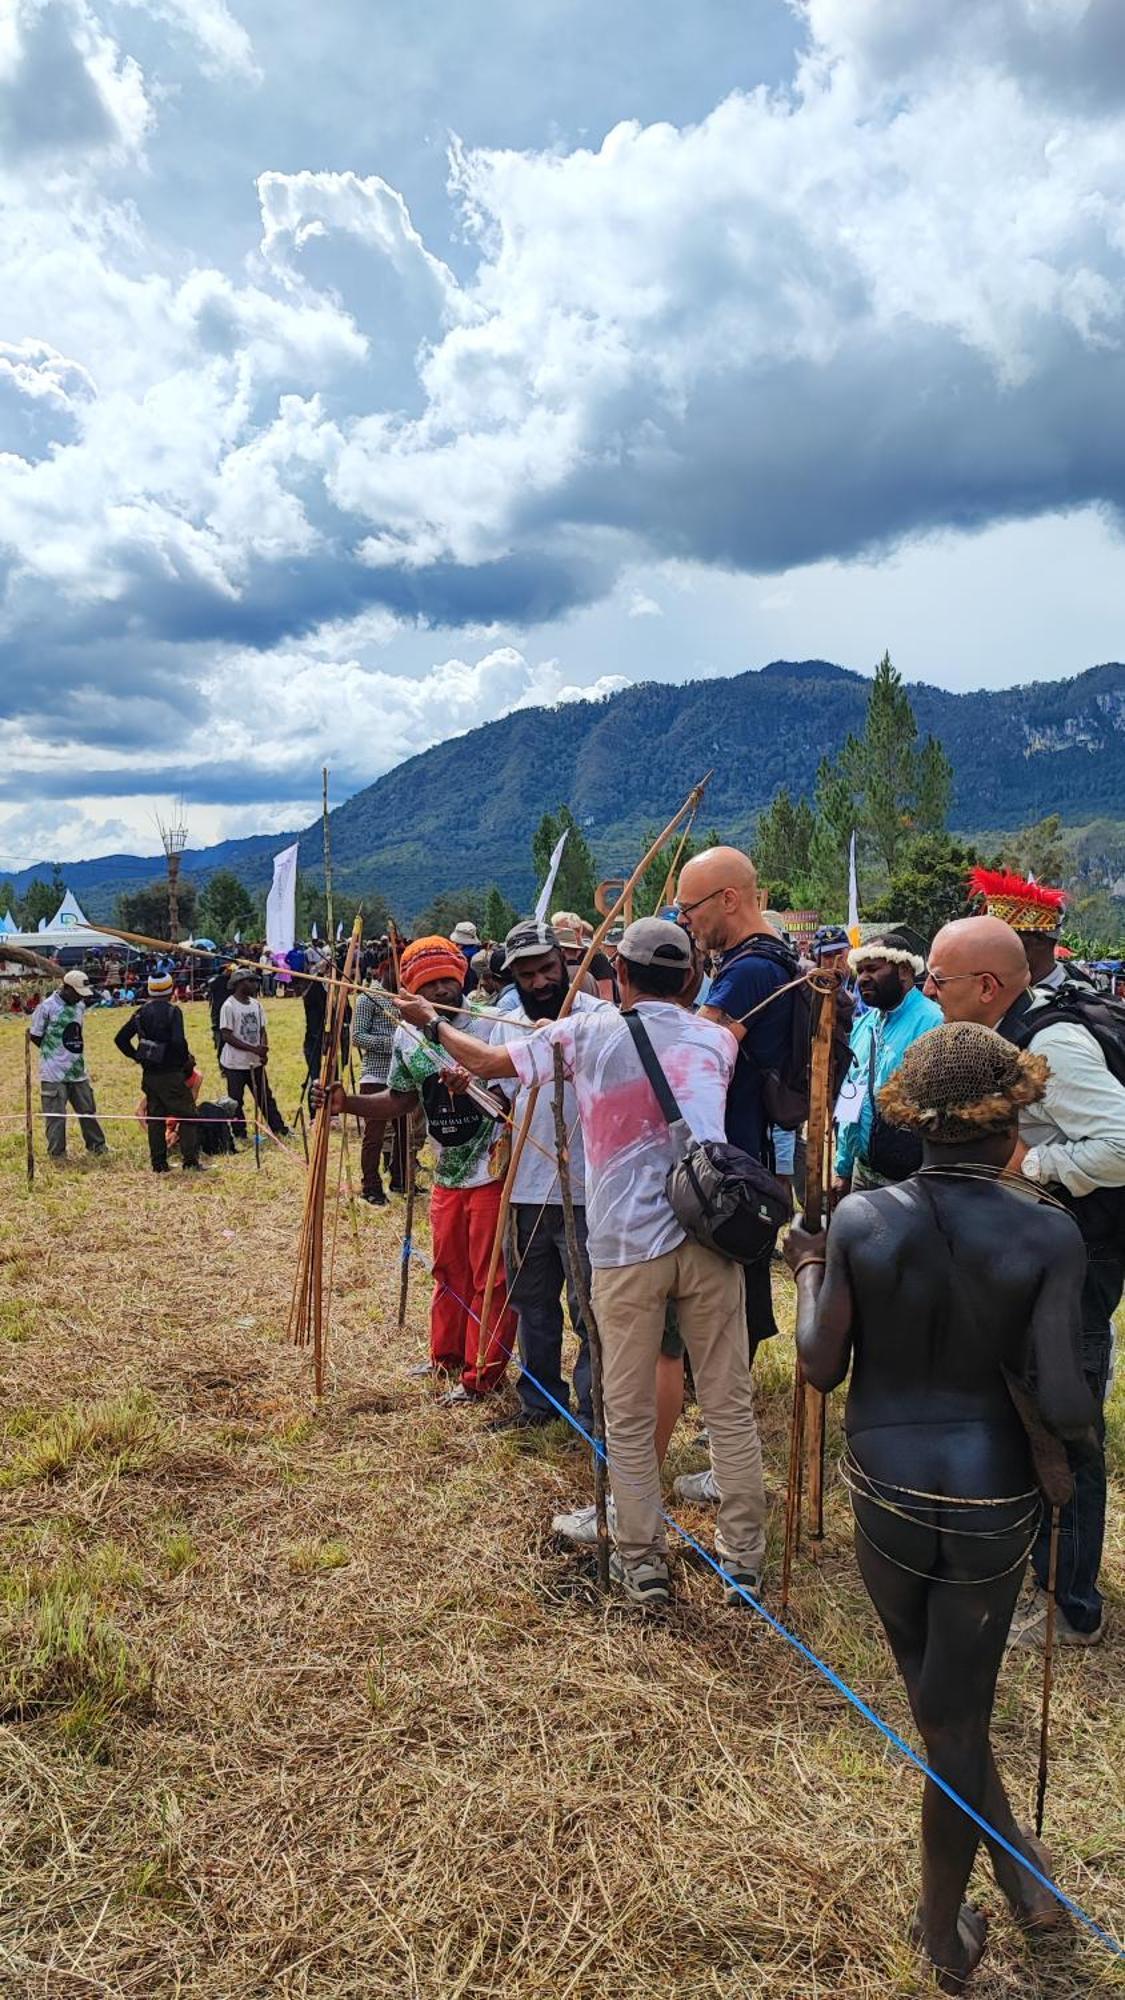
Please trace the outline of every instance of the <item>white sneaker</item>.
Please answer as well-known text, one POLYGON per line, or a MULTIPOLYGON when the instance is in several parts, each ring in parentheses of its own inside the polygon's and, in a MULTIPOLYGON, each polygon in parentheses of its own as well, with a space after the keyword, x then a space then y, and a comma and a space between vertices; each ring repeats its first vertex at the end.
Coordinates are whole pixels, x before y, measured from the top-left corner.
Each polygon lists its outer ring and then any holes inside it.
MULTIPOLYGON (((596 1507, 592 1504, 572 1512, 553 1516, 551 1523, 552 1532, 577 1546, 597 1546, 597 1528, 596 1507)), ((607 1525, 611 1535, 616 1533, 616 1511, 613 1499, 610 1495, 607 1501, 607 1525)))
POLYGON ((612 1580, 621 1586, 627 1598, 634 1603, 647 1607, 668 1605, 670 1596, 670 1584, 667 1564, 661 1558, 627 1565, 616 1551, 610 1556, 610 1573, 612 1580))
POLYGON ((673 1492, 677 1499, 692 1503, 719 1503, 721 1496, 711 1466, 702 1472, 679 1476, 674 1482, 673 1492))

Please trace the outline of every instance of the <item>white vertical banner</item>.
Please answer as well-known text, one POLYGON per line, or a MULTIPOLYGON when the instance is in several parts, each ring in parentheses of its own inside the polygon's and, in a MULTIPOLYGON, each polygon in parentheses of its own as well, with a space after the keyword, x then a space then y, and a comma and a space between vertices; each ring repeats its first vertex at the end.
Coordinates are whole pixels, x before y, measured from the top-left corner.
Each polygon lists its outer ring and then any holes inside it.
POLYGON ((562 858, 568 835, 569 828, 564 828, 551 856, 547 877, 536 904, 534 914, 536 922, 546 921, 562 858))
POLYGON ((297 867, 299 843, 295 843, 274 857, 273 881, 266 903, 267 944, 271 953, 284 955, 293 948, 295 941, 295 922, 297 867))
POLYGON ((849 896, 847 928, 852 947, 858 947, 861 941, 860 930, 856 852, 857 840, 856 833, 853 829, 850 842, 849 857, 849 896))

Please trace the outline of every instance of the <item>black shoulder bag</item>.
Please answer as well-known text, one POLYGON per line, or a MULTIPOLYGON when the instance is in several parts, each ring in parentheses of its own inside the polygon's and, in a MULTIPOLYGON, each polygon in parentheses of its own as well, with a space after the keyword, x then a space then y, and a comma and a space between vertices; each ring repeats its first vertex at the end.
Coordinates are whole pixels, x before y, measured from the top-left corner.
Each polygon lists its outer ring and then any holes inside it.
POLYGON ((693 1240, 729 1259, 749 1266, 770 1255, 780 1228, 790 1217, 790 1204, 780 1183, 752 1155, 723 1142, 697 1140, 684 1119, 644 1025, 633 1011, 622 1015, 660 1108, 682 1153, 669 1170, 665 1184, 668 1200, 682 1228, 693 1240))
POLYGON ((873 1030, 869 1044, 868 1091, 872 1119, 865 1161, 869 1168, 887 1182, 900 1182, 916 1172, 922 1166, 923 1154, 922 1142, 914 1133, 895 1127, 882 1117, 878 1108, 875 1084, 876 1070, 876 1036, 873 1030))

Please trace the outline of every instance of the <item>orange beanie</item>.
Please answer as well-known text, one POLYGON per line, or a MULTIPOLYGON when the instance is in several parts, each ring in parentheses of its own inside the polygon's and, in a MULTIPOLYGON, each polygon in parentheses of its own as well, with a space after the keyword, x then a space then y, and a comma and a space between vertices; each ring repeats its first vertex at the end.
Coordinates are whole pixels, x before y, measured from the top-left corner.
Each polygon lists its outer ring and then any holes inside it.
POLYGON ((446 938, 435 935, 415 940, 402 952, 399 975, 401 985, 412 994, 433 981, 452 978, 462 988, 467 972, 467 961, 461 952, 446 938))

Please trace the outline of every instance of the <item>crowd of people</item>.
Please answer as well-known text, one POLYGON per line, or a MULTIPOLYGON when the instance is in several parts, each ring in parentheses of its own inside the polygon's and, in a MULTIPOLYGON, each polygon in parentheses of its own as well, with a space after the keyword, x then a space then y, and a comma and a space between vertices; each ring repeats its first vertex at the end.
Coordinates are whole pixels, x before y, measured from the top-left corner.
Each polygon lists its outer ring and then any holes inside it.
MULTIPOLYGON (((600 1335, 614 1576, 632 1603, 659 1607, 671 1596, 660 1470, 691 1380, 711 1464, 675 1481, 678 1499, 713 1505, 725 1600, 736 1607, 762 1591, 768 1517, 752 1373, 759 1348, 776 1334, 770 1252, 733 1258, 685 1215, 673 1189, 688 1143, 752 1165, 787 1210, 808 1108, 809 989, 817 968, 840 975, 832 1223, 825 1234, 794 1220, 783 1249, 797 1282, 797 1346, 809 1381, 826 1390, 849 1378, 844 1473, 853 1497, 859 1567, 898 1661, 931 1764, 1029 1862, 1042 1856, 1013 1818, 988 1744, 989 1715, 1005 1645, 1042 1646, 1047 1626, 1051 1506, 1057 1508, 1057 1641, 1068 1648, 1098 1644, 1107 1626, 1099 1583, 1107 1498, 1104 1407, 1125 1270, 1125 1012, 1057 953, 1064 898, 1015 877, 977 876, 983 913, 946 925, 929 943, 901 924, 854 937, 824 926, 802 956, 765 913, 752 859, 717 846, 684 865, 674 908, 628 924, 591 958, 592 927, 573 911, 519 922, 498 945, 465 920, 445 935, 365 944, 344 1028, 359 1065, 358 1088, 320 1087, 330 954, 313 946, 284 972, 303 1000, 309 1112, 356 1117, 362 1129, 362 1195, 375 1208, 418 1181, 418 1148, 426 1143, 433 1277, 428 1372, 451 1410, 489 1404, 492 1430, 531 1434, 569 1413, 592 1432, 590 1319, 600 1335), (514 1132, 520 1134, 501 1257, 495 1249, 514 1132), (515 1405, 496 1394, 518 1355, 515 1405), (576 1338, 567 1380, 567 1319, 576 1338)), ((245 1137, 247 1091, 256 1126, 288 1132, 270 1088, 268 1022, 258 991, 281 973, 237 961, 213 974, 207 991, 223 1096, 203 1107, 174 966, 154 963, 115 1044, 139 1068, 152 1167, 165 1173, 171 1141, 194 1172, 213 1124, 245 1137)), ((959 1991, 984 1946, 980 1923, 961 1903, 978 1838, 971 1821, 927 1794, 920 1931, 946 1990, 959 1991)), ((32 1017, 50 1157, 64 1157, 68 1110, 92 1154, 107 1150, 84 1060, 82 1018, 96 991, 84 969, 68 971, 32 1017)), ((997 1879, 1022 1919, 1038 1927, 1053 1917, 1029 1875, 993 1842, 997 1879)), ((552 1525, 578 1546, 597 1539, 594 1508, 582 1505, 552 1525)))
MULTIPOLYGON (((1104 1409, 1116 1311, 1125 1281, 1125 1032, 1114 1008, 1056 954, 1063 902, 1010 877, 979 885, 986 909, 925 941, 900 924, 854 941, 826 926, 803 962, 767 919, 749 857, 716 847, 683 868, 675 910, 627 925, 608 964, 609 993, 587 976, 563 1015, 580 936, 562 921, 518 923, 500 951, 471 952, 473 937, 417 939, 402 955, 397 1028, 382 1024, 361 1094, 334 1087, 331 1105, 379 1132, 403 1117, 423 1117, 433 1157, 431 1367, 450 1407, 470 1408, 495 1395, 509 1354, 519 1352, 518 1409, 491 1418, 494 1429, 535 1430, 571 1410, 591 1430, 588 1297, 601 1340, 614 1576, 629 1600, 651 1608, 671 1596, 660 1468, 683 1403, 686 1356, 712 1464, 675 1482, 677 1498, 713 1502, 726 1601, 736 1606, 761 1591, 767 1512, 751 1376, 756 1351, 775 1332, 768 1257, 743 1266, 691 1233, 669 1192, 687 1132, 793 1176, 793 1028, 803 973, 813 963, 843 971, 849 1056, 838 1094, 833 1223, 826 1233, 791 1227, 784 1250, 798 1286, 798 1347, 809 1381, 827 1391, 849 1377, 845 1461, 862 1575, 899 1664, 932 1769, 988 1820, 996 1879, 1023 1924, 1052 1927, 1058 1906, 1019 1862, 1042 1868, 1043 1850, 1015 1821, 988 1743, 992 1704, 1004 1647, 1044 1645, 1052 1504, 1058 1508, 1057 1641, 1067 1648, 1097 1644, 1106 1630, 1098 1579, 1105 1525, 1104 1409), (532 1112, 513 1182, 511 1224, 486 1326, 481 1328, 509 1129, 520 1131, 532 1112), (579 1265, 574 1269, 561 1201, 554 1104, 559 1055, 579 1265), (671 1123, 638 1047, 642 1035, 669 1088, 683 1128, 671 1123), (571 1381, 564 1372, 564 1300, 577 1338, 571 1381)), ((962 1902, 979 1837, 976 1826, 932 1784, 927 1789, 919 1931, 945 1990, 960 1991, 984 1949, 984 1922, 962 1902)), ((555 1531, 580 1544, 596 1539, 592 1507, 555 1517, 555 1531)))

